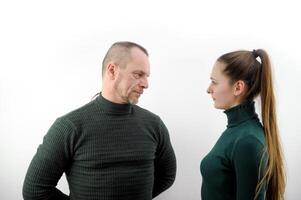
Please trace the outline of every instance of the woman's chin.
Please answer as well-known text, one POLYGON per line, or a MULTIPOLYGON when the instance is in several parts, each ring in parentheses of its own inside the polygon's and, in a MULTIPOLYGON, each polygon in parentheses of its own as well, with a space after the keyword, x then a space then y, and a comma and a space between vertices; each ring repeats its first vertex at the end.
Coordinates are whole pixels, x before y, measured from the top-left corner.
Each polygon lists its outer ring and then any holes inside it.
POLYGON ((216 103, 216 100, 214 103, 214 107, 217 109, 226 109, 224 107, 216 103))

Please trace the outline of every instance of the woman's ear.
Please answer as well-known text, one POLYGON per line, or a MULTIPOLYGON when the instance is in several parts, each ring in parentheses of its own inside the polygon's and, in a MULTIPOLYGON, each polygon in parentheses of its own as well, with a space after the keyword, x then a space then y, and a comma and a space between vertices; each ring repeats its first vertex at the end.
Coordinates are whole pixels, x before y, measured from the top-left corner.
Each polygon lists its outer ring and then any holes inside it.
POLYGON ((244 81, 240 80, 239 80, 235 82, 233 86, 233 94, 236 96, 240 96, 244 93, 246 89, 246 85, 244 81))

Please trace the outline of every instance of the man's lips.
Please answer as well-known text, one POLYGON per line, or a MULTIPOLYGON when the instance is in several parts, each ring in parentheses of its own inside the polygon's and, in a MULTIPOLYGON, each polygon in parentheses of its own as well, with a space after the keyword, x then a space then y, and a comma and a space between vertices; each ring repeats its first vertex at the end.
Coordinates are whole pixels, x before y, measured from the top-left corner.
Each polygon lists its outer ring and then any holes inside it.
POLYGON ((143 91, 134 91, 140 95, 143 94, 143 91))

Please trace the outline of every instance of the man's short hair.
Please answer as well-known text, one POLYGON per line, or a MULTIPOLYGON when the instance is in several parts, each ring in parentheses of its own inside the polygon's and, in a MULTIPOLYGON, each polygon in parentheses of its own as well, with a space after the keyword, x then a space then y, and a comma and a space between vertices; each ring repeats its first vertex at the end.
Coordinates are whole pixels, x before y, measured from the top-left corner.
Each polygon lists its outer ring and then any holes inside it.
POLYGON ((104 75, 106 68, 107 64, 112 61, 117 65, 118 65, 121 67, 125 67, 129 60, 131 55, 130 56, 131 51, 130 50, 135 47, 140 49, 142 51, 148 56, 148 53, 146 49, 140 45, 136 43, 127 41, 120 41, 122 42, 117 42, 112 45, 109 49, 104 58, 102 64, 102 76, 104 75))

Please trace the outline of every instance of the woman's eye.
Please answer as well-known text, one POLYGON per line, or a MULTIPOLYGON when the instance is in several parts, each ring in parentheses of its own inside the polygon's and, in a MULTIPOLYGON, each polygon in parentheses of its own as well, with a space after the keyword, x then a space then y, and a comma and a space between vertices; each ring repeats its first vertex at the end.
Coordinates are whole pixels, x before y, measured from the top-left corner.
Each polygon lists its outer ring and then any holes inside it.
POLYGON ((215 85, 217 83, 215 81, 211 81, 211 83, 215 85))

